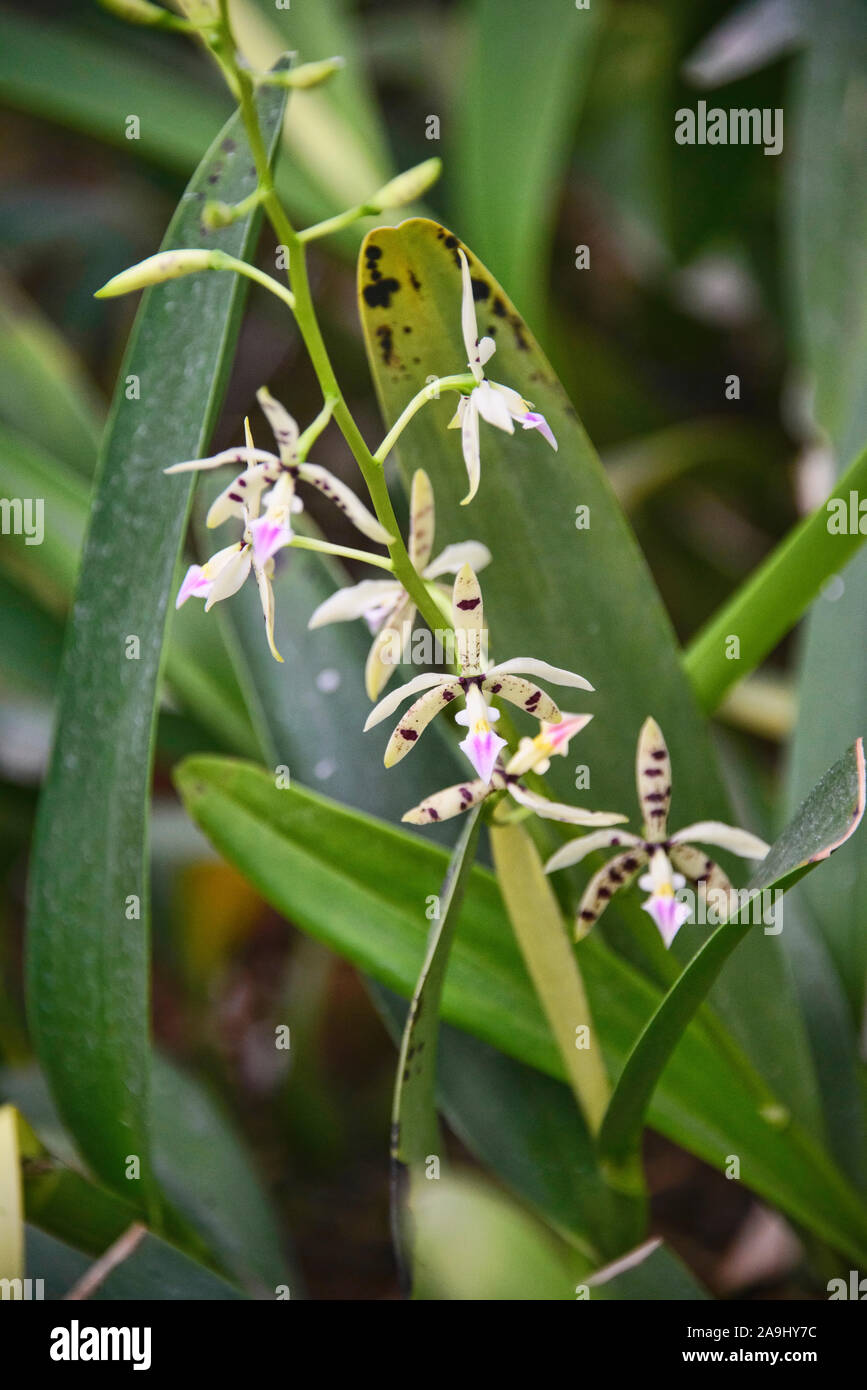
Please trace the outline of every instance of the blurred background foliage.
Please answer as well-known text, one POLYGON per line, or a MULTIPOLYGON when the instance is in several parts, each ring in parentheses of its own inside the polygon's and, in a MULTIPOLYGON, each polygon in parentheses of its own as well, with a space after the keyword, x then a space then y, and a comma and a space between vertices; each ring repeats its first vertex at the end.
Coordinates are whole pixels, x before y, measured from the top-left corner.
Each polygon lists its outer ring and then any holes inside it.
MULTIPOLYGON (((266 0, 232 0, 241 47, 261 67, 289 47, 306 60, 341 53, 348 65, 325 89, 292 98, 278 182, 296 223, 309 222, 361 199, 393 172, 437 152, 446 166, 425 207, 474 247, 535 329, 604 460, 684 643, 829 485, 865 436, 865 183, 856 141, 864 129, 864 27, 858 4, 837 0, 812 13, 797 0, 764 0, 736 11, 723 0, 593 0, 578 24, 563 25, 563 0, 295 1, 284 11, 266 0), (674 111, 702 99, 727 107, 783 108, 786 146, 778 158, 753 145, 706 149, 675 144, 674 111), (589 247, 589 269, 575 268, 579 247, 589 247), (730 376, 740 379, 739 399, 725 397, 730 376)), ((28 839, 51 734, 52 694, 84 530, 97 444, 136 306, 91 298, 98 285, 155 250, 188 178, 232 107, 205 57, 173 36, 127 27, 86 0, 9 4, 0 5, 0 494, 44 497, 50 521, 42 547, 0 536, 0 1058, 8 1065, 28 1062, 20 973, 28 839)), ((313 1297, 394 1297, 383 1165, 395 1054, 356 971, 280 920, 230 868, 218 862, 177 805, 169 780, 173 763, 189 750, 256 753, 259 744, 223 645, 186 609, 160 715, 153 828, 154 1030, 163 1052, 199 1075, 245 1137, 313 1297), (292 1052, 274 1051, 274 1026, 292 1018, 292 1052)), ((656 1225, 716 1293, 802 1291, 795 1238, 748 1195, 666 1141, 650 1136, 647 1154, 656 1225)), ((795 723, 797 646, 788 640, 759 675, 724 707, 724 764, 757 829, 786 770, 780 747, 795 723)), ((280 308, 258 291, 251 295, 214 449, 236 441, 255 388, 265 381, 303 420, 318 407, 318 387, 280 308)), ((354 414, 372 441, 379 427, 355 308, 354 259, 366 223, 314 248, 311 271, 325 331, 354 414)), ((859 1017, 864 969, 850 969, 850 937, 829 942, 850 1011, 859 1017)), ((830 756, 796 749, 790 780, 795 796, 834 758, 847 734, 838 732, 830 756)), ((349 479, 353 474, 335 432, 326 435, 317 460, 349 479)), ((840 650, 820 612, 808 640, 840 650)), ((334 793, 333 768, 321 766, 321 790, 334 793)), ((263 235, 260 263, 270 266, 274 248, 263 235)))

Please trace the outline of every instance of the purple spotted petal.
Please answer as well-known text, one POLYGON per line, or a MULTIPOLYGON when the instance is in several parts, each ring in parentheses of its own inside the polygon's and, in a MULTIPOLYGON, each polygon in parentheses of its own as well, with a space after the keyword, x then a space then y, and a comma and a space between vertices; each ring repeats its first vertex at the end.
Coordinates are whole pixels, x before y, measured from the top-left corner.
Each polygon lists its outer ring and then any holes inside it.
POLYGON ((281 548, 288 544, 292 537, 292 532, 288 525, 276 523, 266 515, 252 522, 250 529, 252 535, 254 552, 257 564, 260 568, 281 548))
POLYGON ((649 913, 658 927, 666 947, 670 947, 673 940, 680 928, 690 916, 690 909, 687 904, 680 902, 670 893, 653 895, 642 904, 643 909, 649 913))
POLYGON ((537 412, 529 411, 519 419, 524 429, 536 429, 556 452, 559 446, 554 435, 544 416, 537 412))
POLYGON ((508 745, 504 739, 495 734, 491 729, 485 732, 469 734, 459 745, 471 762, 479 776, 486 784, 490 783, 500 750, 508 745))
POLYGON ((201 566, 194 564, 189 567, 181 585, 176 600, 176 609, 180 608, 190 596, 207 597, 210 591, 212 582, 206 578, 204 570, 201 566))

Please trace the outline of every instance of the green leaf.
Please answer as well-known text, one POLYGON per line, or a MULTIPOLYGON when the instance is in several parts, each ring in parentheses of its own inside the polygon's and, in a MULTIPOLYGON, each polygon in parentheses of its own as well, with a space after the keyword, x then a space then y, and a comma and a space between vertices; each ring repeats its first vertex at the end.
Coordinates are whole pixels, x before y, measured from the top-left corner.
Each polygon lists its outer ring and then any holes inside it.
MULTIPOLYGON (((592 1268, 607 1254, 620 1253, 620 1230, 612 1212, 612 1190, 601 1177, 590 1137, 570 1089, 455 1028, 445 1026, 440 1029, 439 1058, 439 1105, 449 1124, 465 1146, 518 1196, 585 1255, 592 1268)), ((396 1044, 400 1042, 407 1014, 406 1003, 374 982, 367 984, 396 1044)))
POLYGON ((23 1214, 18 1141, 18 1117, 15 1108, 10 1105, 3 1105, 0 1109, 0 1278, 11 1279, 22 1277, 24 1257, 23 1214))
POLYGON ((849 527, 850 495, 867 490, 867 449, 863 450, 839 481, 827 503, 800 522, 691 642, 683 663, 703 708, 712 712, 731 686, 755 669, 802 616, 827 579, 843 570, 865 541, 865 533, 849 527), (729 640, 733 634, 740 641, 738 659, 729 657, 729 640), (840 507, 846 530, 830 529, 840 507), (829 511, 832 502, 838 503, 838 511, 829 511))
POLYGON ((476 806, 465 819, 439 895, 423 964, 414 990, 400 1045, 393 1103, 390 1152, 392 1168, 391 1185, 392 1227, 404 1284, 409 1288, 413 1284, 414 1245, 412 1224, 415 1201, 427 1178, 423 1168, 430 1156, 443 1153, 436 1111, 437 1063, 442 995, 451 947, 462 906, 466 880, 472 865, 480 826, 481 806, 476 806))
MULTIPOLYGON (((165 461, 201 454, 213 426, 237 332, 242 289, 231 276, 197 276, 153 288, 143 300, 119 382, 102 456, 100 474, 60 682, 56 745, 40 808, 32 869, 28 969, 29 1014, 34 1041, 65 1121, 87 1160, 109 1186, 121 1186, 131 1154, 141 1160, 141 1201, 153 1209, 156 1197, 149 1142, 149 986, 147 820, 154 719, 167 605, 186 520, 191 484, 187 479, 163 477, 165 461), (126 399, 128 377, 138 377, 140 399, 126 399), (130 635, 139 640, 135 659, 127 659, 130 635), (86 826, 80 817, 84 803, 89 809, 86 826)), ((188 245, 200 239, 199 210, 204 193, 235 203, 255 186, 239 118, 234 118, 209 151, 167 233, 163 248, 188 245)), ((213 236, 213 244, 241 256, 251 244, 256 222, 252 216, 213 236)), ((286 92, 266 88, 260 103, 262 122, 272 147, 281 124, 286 92)))
MULTIPOLYGON (((129 1256, 114 1267, 88 1297, 88 1301, 230 1301, 242 1297, 234 1287, 152 1232, 147 1232, 129 1256)), ((91 1269, 93 1263, 90 1257, 35 1227, 27 1227, 26 1240, 28 1277, 44 1279, 46 1299, 64 1299, 74 1285, 91 1269)))
MULTIPOLYGON (((705 999, 728 956, 751 930, 750 905, 753 895, 784 888, 828 856, 852 835, 863 817, 865 802, 864 751, 859 741, 824 777, 757 869, 737 914, 718 928, 682 972, 635 1043, 615 1089, 599 1136, 600 1151, 607 1157, 621 1161, 637 1148, 647 1107, 662 1074, 687 1025, 705 999)), ((863 1212, 862 1224, 867 1231, 867 1212, 863 1212)))
MULTIPOLYGON (((412 994, 426 947, 418 905, 439 887, 448 861, 444 852, 409 835, 296 788, 278 790, 265 771, 224 759, 196 756, 176 769, 177 785, 190 815, 229 862, 233 863, 284 916, 406 998, 412 994)), ((732 1042, 723 1046, 696 1020, 681 1039, 652 1099, 649 1124, 718 1168, 724 1168, 729 1154, 739 1154, 743 1183, 857 1259, 865 1247, 852 1224, 853 1195, 793 1119, 786 1130, 771 1122, 757 1096, 768 1092, 732 1042)), ((443 997, 443 1019, 500 1048, 506 1054, 563 1081, 566 1072, 506 923, 505 910, 492 875, 476 866, 470 876, 461 932, 455 940, 443 997)), ((661 992, 592 934, 579 946, 578 957, 610 1070, 619 1072, 636 1038, 659 1006, 661 992)), ((585 1190, 592 1201, 596 1189, 590 1183, 585 1190)))
POLYGON ((467 16, 466 56, 455 118, 449 125, 453 158, 448 161, 450 202, 464 234, 507 285, 531 321, 542 323, 556 203, 571 147, 578 111, 585 94, 605 7, 597 3, 587 10, 562 5, 561 0, 536 0, 531 16, 522 0, 474 0, 467 16), (520 196, 516 196, 516 171, 520 171, 520 196))
MULTIPOLYGON (((479 332, 493 335, 498 348, 488 367, 491 378, 519 390, 545 415, 560 445, 555 454, 535 431, 517 430, 513 436, 481 424, 482 481, 473 507, 459 506, 467 488, 459 434, 445 429, 457 403, 452 392, 424 407, 401 435, 399 454, 404 481, 420 466, 427 470, 435 491, 440 536, 452 542, 469 536, 487 544, 495 557, 482 579, 492 652, 497 660, 527 654, 583 673, 598 693, 581 697, 581 706, 597 713, 571 757, 554 759, 547 777, 560 800, 575 799, 574 762, 592 767, 594 787, 605 787, 606 809, 618 810, 633 803, 634 771, 631 753, 624 755, 650 710, 667 733, 678 774, 678 811, 685 821, 724 813, 725 801, 705 727, 682 669, 672 628, 648 570, 591 445, 550 366, 521 317, 484 266, 464 246, 476 285, 479 332), (588 528, 576 527, 577 507, 589 507, 588 528)), ((371 231, 362 248, 359 275, 360 307, 371 368, 388 427, 429 376, 461 371, 466 355, 460 329, 461 281, 456 239, 431 220, 411 219, 396 228, 371 231)))
POLYGON ((596 1271, 586 1282, 590 1301, 665 1301, 682 1300, 707 1301, 709 1296, 685 1265, 656 1237, 607 1267, 596 1271))
POLYGON ((0 419, 52 454, 59 456, 85 478, 91 476, 97 456, 103 409, 80 364, 56 329, 10 284, 0 281, 0 419))
POLYGON ((416 1298, 440 1301, 526 1301, 564 1301, 575 1297, 574 1255, 512 1201, 475 1178, 464 1175, 426 1182, 419 1194, 416 1213, 416 1242, 419 1276, 416 1298))
MULTIPOLYGON (((136 46, 129 29, 119 24, 117 43, 54 19, 48 24, 6 9, 2 13, 3 43, 0 47, 0 96, 6 104, 103 139, 151 159, 166 167, 185 173, 195 167, 229 114, 229 98, 189 83, 187 68, 182 79, 136 46), (126 116, 131 113, 146 113, 140 124, 139 139, 133 143, 126 139, 126 116), (100 73, 100 82, 93 81, 94 71, 100 73)), ((180 41, 169 37, 162 40, 168 51, 180 41)))

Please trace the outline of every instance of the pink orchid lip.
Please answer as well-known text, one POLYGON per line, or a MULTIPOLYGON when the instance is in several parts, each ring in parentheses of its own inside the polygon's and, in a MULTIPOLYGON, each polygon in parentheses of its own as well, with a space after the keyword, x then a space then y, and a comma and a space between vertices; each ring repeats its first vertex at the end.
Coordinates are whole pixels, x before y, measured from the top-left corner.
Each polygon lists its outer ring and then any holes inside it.
POLYGON ((262 517, 253 522, 250 529, 252 535, 254 552, 257 563, 260 567, 291 539, 291 532, 288 527, 269 521, 267 517, 262 517))
POLYGON ((591 716, 581 715, 565 716, 559 724, 549 724, 545 730, 545 737, 555 751, 559 750, 560 746, 565 743, 567 746, 572 737, 587 725, 591 716))
POLYGON ((554 435, 544 416, 536 412, 529 411, 519 418, 524 429, 537 429, 555 451, 559 448, 554 435))
POLYGON ((681 903, 672 894, 654 894, 642 904, 642 908, 651 915, 661 934, 666 947, 670 947, 677 933, 690 915, 690 909, 685 903, 681 903))
POLYGON ((500 750, 506 746, 506 740, 502 739, 491 730, 484 733, 469 735, 458 745, 466 754, 481 779, 486 783, 490 783, 500 750))
POLYGON ((178 610, 191 596, 206 597, 210 591, 213 582, 206 578, 203 567, 194 564, 190 566, 181 584, 176 600, 175 606, 178 610))

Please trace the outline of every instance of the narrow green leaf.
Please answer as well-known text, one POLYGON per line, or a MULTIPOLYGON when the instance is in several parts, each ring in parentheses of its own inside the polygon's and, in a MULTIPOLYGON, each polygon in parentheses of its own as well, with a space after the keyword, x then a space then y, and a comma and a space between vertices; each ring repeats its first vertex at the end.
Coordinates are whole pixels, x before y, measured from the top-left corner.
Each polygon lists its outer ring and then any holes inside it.
MULTIPOLYGON (((684 969, 637 1040, 618 1081, 600 1133, 600 1151, 608 1157, 621 1161, 637 1148, 647 1106, 672 1053, 731 952, 751 930, 749 902, 754 894, 784 888, 833 852, 852 835, 862 819, 865 806, 865 776, 863 748, 860 741, 823 778, 761 864, 747 889, 750 897, 732 919, 720 926, 684 969)), ((863 1212, 862 1224, 867 1231, 867 1212, 863 1212)))
MULTIPOLYGON (((114 1267, 90 1294, 88 1301, 233 1301, 243 1296, 234 1287, 153 1233, 149 1231, 128 1257, 114 1267)), ((45 1295, 49 1300, 63 1299, 78 1282, 91 1271, 93 1263, 91 1257, 37 1228, 28 1226, 26 1237, 27 1260, 30 1277, 43 1278, 45 1295)))
MULTIPOLYGON (((187 809, 218 850, 245 875, 284 916, 405 997, 412 994, 426 947, 417 904, 439 888, 448 861, 444 852, 409 835, 296 788, 279 790, 265 771, 221 758, 195 757, 178 767, 175 778, 187 809)), ((770 1122, 756 1098, 768 1090, 731 1043, 722 1048, 696 1020, 676 1047, 650 1105, 649 1124, 722 1170, 732 1152, 740 1156, 742 1182, 856 1259, 866 1247, 852 1222, 854 1195, 794 1119, 785 1130, 770 1122)), ((462 931, 455 940, 443 996, 443 1019, 498 1047, 509 1056, 563 1081, 565 1069, 506 923, 506 912, 492 875, 476 866, 470 875, 462 931)), ((610 1071, 619 1072, 637 1037, 660 1005, 660 991, 592 934, 578 947, 578 956, 610 1071)), ((596 1186, 586 1183, 587 1200, 595 1200, 596 1186)))
POLYGON ((679 1300, 707 1301, 709 1296, 678 1257, 665 1247, 660 1238, 655 1238, 603 1269, 597 1271, 586 1281, 587 1295, 591 1301, 670 1301, 679 1300))
POLYGON ((498 883, 528 971, 559 1048, 573 1090, 591 1133, 596 1133, 607 1108, 610 1089, 597 1034, 576 957, 567 938, 564 919, 536 849, 525 828, 518 824, 504 825, 491 825, 491 842, 498 883))
POLYGON ((481 806, 476 806, 467 816, 449 863, 437 903, 423 964, 414 990, 400 1046, 392 1111, 391 1152, 392 1176, 391 1181, 392 1227, 404 1284, 408 1289, 413 1283, 413 1247, 412 1216, 415 1199, 428 1176, 423 1169, 433 1154, 439 1163, 442 1153, 436 1105, 437 1066, 441 1002, 451 947, 462 906, 466 880, 472 865, 480 826, 481 806))
POLYGON ((16 288, 0 280, 0 418, 12 428, 25 434, 48 452, 64 459, 83 477, 91 476, 96 460, 102 420, 102 407, 80 364, 60 334, 16 288))
POLYGON ((507 285, 527 316, 536 323, 544 322, 547 271, 558 196, 579 110, 585 94, 606 5, 597 3, 588 8, 564 6, 560 0, 535 0, 531 15, 522 0, 474 0, 466 17, 469 32, 464 42, 466 55, 456 116, 450 135, 453 157, 448 161, 450 202, 464 234, 507 285), (521 173, 520 197, 515 193, 515 170, 521 173))
MULTIPOLYGON (((148 894, 147 823, 153 728, 167 605, 192 488, 188 479, 163 477, 164 462, 202 453, 216 415, 236 334, 242 289, 231 276, 197 276, 153 288, 143 300, 119 382, 105 443, 78 593, 63 663, 55 750, 42 798, 32 865, 28 969, 29 1014, 34 1040, 65 1121, 91 1166, 112 1187, 121 1187, 133 1158, 140 1162, 141 1200, 153 1207, 156 1190, 149 1149, 148 894), (131 376, 139 381, 138 399, 128 399, 126 387, 131 376), (90 808, 86 825, 80 817, 83 804, 90 808)), ((240 121, 234 117, 210 150, 165 235, 164 248, 194 244, 202 237, 198 214, 205 194, 234 203, 253 190, 254 180, 240 121)), ((211 244, 241 256, 251 244, 256 222, 252 216, 213 236, 211 244)), ((286 92, 266 88, 259 109, 272 148, 280 128, 286 92)))
POLYGON ((18 1114, 12 1105, 2 1105, 0 1109, 0 1278, 7 1279, 22 1278, 24 1270, 24 1248, 23 1209, 18 1141, 18 1114))
POLYGON ((867 535, 859 530, 856 499, 856 526, 850 526, 851 494, 858 498, 867 487, 867 449, 863 450, 836 485, 828 502, 798 524, 692 641, 683 662, 702 706, 709 712, 716 708, 726 691, 758 666, 802 616, 828 578, 841 572, 859 549, 867 535), (739 658, 729 657, 731 636, 739 638, 739 658))

